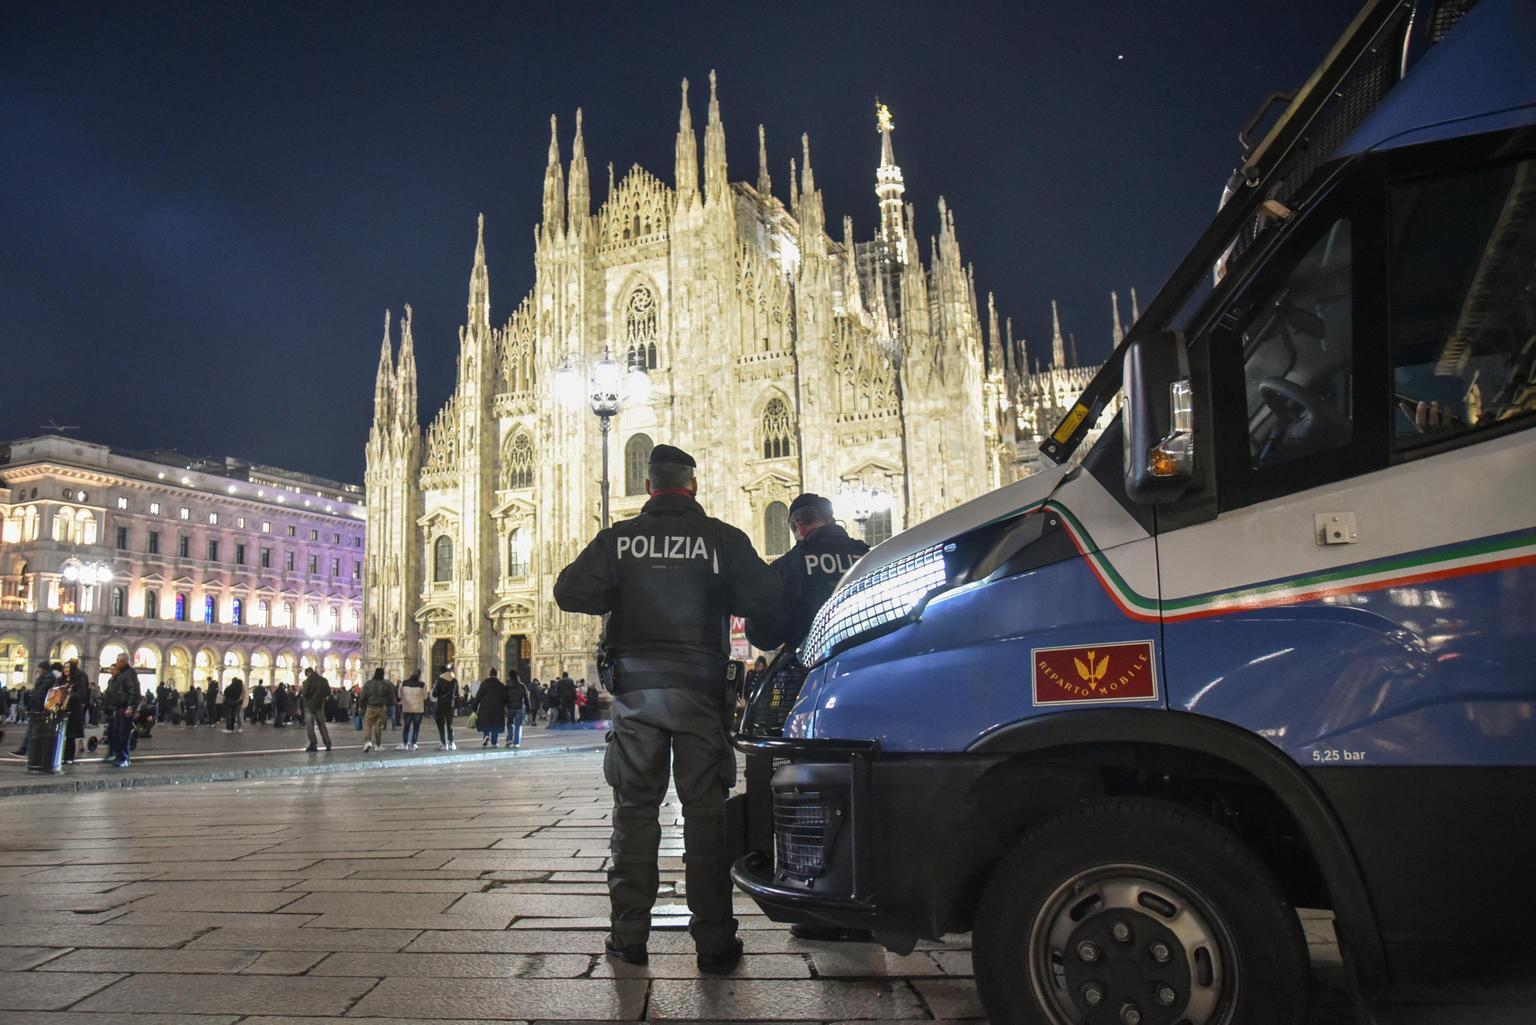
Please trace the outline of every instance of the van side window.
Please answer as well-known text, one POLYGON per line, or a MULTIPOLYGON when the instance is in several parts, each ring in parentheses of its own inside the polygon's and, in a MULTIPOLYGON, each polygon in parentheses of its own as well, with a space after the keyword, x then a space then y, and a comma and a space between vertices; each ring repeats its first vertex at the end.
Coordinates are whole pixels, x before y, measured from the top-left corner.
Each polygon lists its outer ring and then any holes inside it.
POLYGON ((1254 306, 1241 332, 1251 467, 1261 469, 1349 444, 1353 434, 1352 387, 1352 347, 1351 224, 1346 218, 1334 222, 1289 272, 1281 285, 1254 306))
POLYGON ((1390 193, 1392 272, 1390 290, 1393 405, 1391 438, 1394 454, 1402 455, 1487 428, 1536 415, 1536 159, 1418 181, 1396 187, 1390 193))

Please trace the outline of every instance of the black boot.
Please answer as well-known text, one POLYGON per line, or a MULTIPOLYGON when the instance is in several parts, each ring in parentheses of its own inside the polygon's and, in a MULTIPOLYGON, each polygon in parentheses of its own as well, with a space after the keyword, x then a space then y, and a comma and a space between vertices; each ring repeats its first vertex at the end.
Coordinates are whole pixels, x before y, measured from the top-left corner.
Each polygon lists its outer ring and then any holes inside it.
POLYGON ((632 965, 644 965, 648 963, 648 957, 647 946, 643 943, 619 946, 611 936, 607 936, 605 940, 605 952, 608 957, 617 959, 632 965))
POLYGON ((724 949, 711 953, 699 952, 697 956, 697 966, 700 971, 709 974, 728 974, 734 970, 743 955, 744 947, 741 939, 733 937, 724 949))

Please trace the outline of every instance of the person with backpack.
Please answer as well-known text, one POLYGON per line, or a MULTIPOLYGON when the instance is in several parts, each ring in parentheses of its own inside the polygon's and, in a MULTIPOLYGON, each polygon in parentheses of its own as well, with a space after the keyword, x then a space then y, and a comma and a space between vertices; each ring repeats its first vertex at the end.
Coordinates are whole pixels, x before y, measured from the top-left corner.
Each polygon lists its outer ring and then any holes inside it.
POLYGON ((363 711, 363 723, 365 741, 363 749, 365 753, 382 746, 383 734, 385 723, 396 700, 395 687, 384 677, 384 671, 382 667, 375 669, 372 677, 362 689, 360 701, 363 711))
POLYGON ((399 702, 403 722, 401 743, 397 746, 396 750, 417 750, 421 725, 425 709, 427 689, 417 669, 399 687, 399 702))
POLYGON ((451 669, 445 669, 434 684, 432 694, 434 702, 434 720, 440 736, 439 750, 457 750, 453 735, 453 726, 458 695, 457 681, 451 669))

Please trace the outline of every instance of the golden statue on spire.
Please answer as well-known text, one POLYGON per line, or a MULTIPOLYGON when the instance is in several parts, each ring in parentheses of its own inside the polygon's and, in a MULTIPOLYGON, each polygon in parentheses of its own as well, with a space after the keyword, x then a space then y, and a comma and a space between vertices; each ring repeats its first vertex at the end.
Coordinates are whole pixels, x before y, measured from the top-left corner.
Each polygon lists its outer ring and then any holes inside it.
POLYGON ((894 124, 892 116, 888 106, 882 103, 877 100, 876 105, 877 130, 882 134, 888 133, 893 130, 894 124))

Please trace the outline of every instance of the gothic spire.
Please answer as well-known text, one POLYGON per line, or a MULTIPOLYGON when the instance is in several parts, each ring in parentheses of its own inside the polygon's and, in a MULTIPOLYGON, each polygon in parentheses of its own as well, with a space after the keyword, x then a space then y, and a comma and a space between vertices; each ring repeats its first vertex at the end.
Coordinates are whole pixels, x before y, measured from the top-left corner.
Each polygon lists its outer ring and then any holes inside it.
POLYGON ((759 167, 757 185, 757 191, 764 200, 768 199, 772 193, 772 185, 768 167, 764 126, 759 123, 758 130, 759 152, 759 167))
POLYGON ((1069 340, 1070 362, 1069 366, 1076 367, 1080 365, 1075 341, 1075 332, 1069 332, 1069 340))
POLYGON ((792 157, 790 161, 789 182, 789 206, 792 214, 798 216, 800 191, 796 159, 792 157))
POLYGON ((1134 286, 1130 289, 1132 309, 1131 321, 1133 326, 1139 320, 1140 316, 1136 290, 1134 286))
POLYGON ((1057 301, 1053 299, 1051 303, 1053 324, 1052 353, 1052 364, 1053 368, 1059 369, 1065 366, 1065 348, 1064 339, 1061 331, 1058 306, 1057 301))
POLYGON ((876 101, 877 130, 881 136, 881 161, 877 171, 876 192, 881 211, 880 239, 899 261, 906 262, 905 230, 903 208, 904 181, 901 169, 895 163, 891 136, 894 126, 889 107, 876 101))
POLYGON ((582 111, 579 107, 576 112, 575 134, 568 187, 567 212, 571 234, 579 234, 590 213, 590 184, 582 128, 582 111))
POLYGON ((846 305, 850 312, 859 310, 862 306, 861 289, 856 256, 852 217, 845 215, 843 219, 843 234, 845 265, 845 282, 846 305))
POLYGON ((1124 338, 1124 331, 1122 327, 1117 293, 1112 290, 1111 295, 1113 324, 1112 333, 1112 342, 1117 347, 1124 338))
POLYGON ((712 69, 709 75, 710 93, 705 140, 704 169, 705 193, 707 201, 714 203, 724 200, 728 191, 728 178, 724 130, 720 115, 716 84, 716 74, 712 69))
POLYGON ((390 331, 391 313, 386 309, 384 317, 384 328, 379 361, 376 377, 374 420, 376 425, 387 424, 393 417, 392 395, 394 388, 390 331))
POLYGON ((692 205, 698 200, 698 162, 696 144, 688 101, 688 82, 686 78, 682 80, 682 95, 675 151, 675 184, 680 210, 692 205))
POLYGON ((822 198, 816 187, 810 157, 808 134, 802 134, 802 164, 800 174, 800 193, 799 214, 802 238, 802 251, 807 251, 807 242, 818 246, 824 233, 824 212, 822 198))
POLYGON ((418 426, 417 375, 412 329, 413 308, 407 302, 400 324, 402 336, 396 381, 397 389, 395 414, 399 427, 408 431, 415 430, 418 426))
POLYGON ((563 177, 557 131, 557 120, 555 115, 551 113, 550 120, 551 133, 543 192, 543 222, 550 235, 556 235, 562 231, 564 224, 564 196, 563 177))
POLYGON ((989 374, 1002 374, 1004 367, 1004 352, 994 294, 989 291, 987 305, 988 316, 987 327, 988 331, 986 354, 989 374))
POLYGON ((477 223, 477 239, 470 285, 468 309, 466 326, 472 327, 478 325, 488 330, 490 322, 490 307, 488 273, 485 257, 484 236, 484 214, 480 213, 477 223))

